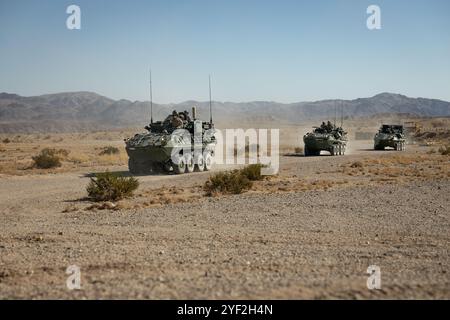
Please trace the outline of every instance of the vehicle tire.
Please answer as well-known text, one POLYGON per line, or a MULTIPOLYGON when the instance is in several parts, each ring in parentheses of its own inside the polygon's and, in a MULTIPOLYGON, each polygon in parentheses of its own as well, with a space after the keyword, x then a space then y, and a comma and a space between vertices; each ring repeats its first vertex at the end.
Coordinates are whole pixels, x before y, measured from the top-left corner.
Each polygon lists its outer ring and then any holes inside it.
POLYGON ((210 171, 212 167, 212 165, 213 159, 210 153, 209 152, 207 153, 206 154, 204 158, 204 171, 210 171))
POLYGON ((186 165, 186 172, 189 173, 190 173, 194 172, 195 166, 195 164, 193 156, 190 154, 185 154, 184 157, 186 165))
POLYGON ((178 156, 174 163, 173 164, 173 170, 175 174, 181 174, 185 173, 186 169, 186 165, 185 158, 182 156, 178 156))
POLYGON ((139 167, 137 163, 132 159, 131 158, 128 160, 128 164, 129 172, 132 174, 136 174, 140 173, 139 167))
POLYGON ((337 149, 335 145, 333 145, 330 150, 330 152, 331 156, 335 156, 337 151, 337 149))
POLYGON ((162 166, 162 168, 164 172, 170 172, 172 168, 171 164, 170 163, 169 161, 168 163, 164 163, 162 166))
POLYGON ((201 172, 205 170, 205 163, 204 158, 202 154, 200 154, 196 156, 195 163, 195 170, 199 172, 201 172))

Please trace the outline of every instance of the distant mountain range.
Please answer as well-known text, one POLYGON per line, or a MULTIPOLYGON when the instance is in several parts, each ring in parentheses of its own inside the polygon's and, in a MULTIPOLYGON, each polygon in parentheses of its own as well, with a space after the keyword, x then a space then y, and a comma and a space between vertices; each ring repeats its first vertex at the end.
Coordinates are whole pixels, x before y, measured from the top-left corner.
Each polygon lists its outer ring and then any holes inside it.
MULTIPOLYGON (((90 92, 68 92, 28 97, 7 93, 0 93, 0 133, 15 132, 43 132, 97 130, 131 127, 142 127, 150 121, 150 111, 149 102, 122 100, 115 100, 90 92)), ((220 127, 233 127, 249 125, 257 123, 290 124, 303 123, 313 120, 325 120, 334 118, 336 108, 339 116, 341 107, 346 118, 367 117, 383 114, 405 114, 430 117, 437 116, 450 116, 450 102, 435 99, 417 98, 411 98, 403 95, 390 93, 382 93, 369 98, 360 98, 353 100, 325 100, 313 102, 302 102, 286 104, 266 101, 243 102, 239 103, 213 101, 213 115, 215 124, 220 127)), ((154 120, 162 120, 173 110, 181 111, 186 110, 190 111, 192 106, 197 106, 198 117, 205 120, 209 120, 209 102, 188 101, 176 104, 153 104, 154 120)))

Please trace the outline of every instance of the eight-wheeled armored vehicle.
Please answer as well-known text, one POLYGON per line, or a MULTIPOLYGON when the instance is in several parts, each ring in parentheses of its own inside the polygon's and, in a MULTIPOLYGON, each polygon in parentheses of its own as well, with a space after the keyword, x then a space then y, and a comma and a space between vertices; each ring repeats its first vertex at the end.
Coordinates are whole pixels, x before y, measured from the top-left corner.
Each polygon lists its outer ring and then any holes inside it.
POLYGON ((383 124, 374 138, 374 150, 383 150, 387 147, 391 147, 398 151, 405 150, 406 142, 403 127, 402 125, 389 125, 383 124))
POLYGON ((212 122, 207 122, 196 119, 195 108, 193 108, 192 114, 193 118, 191 119, 187 111, 179 113, 175 111, 163 121, 157 121, 145 127, 147 132, 137 134, 133 137, 125 140, 126 147, 126 151, 129 157, 129 171, 133 174, 144 174, 154 172, 172 172, 177 174, 181 174, 187 172, 210 170, 211 169, 216 141, 214 134, 214 126, 212 122))
POLYGON ((339 155, 344 155, 346 150, 347 140, 347 132, 344 131, 342 127, 338 127, 332 124, 328 121, 325 125, 324 121, 320 127, 314 127, 313 131, 308 133, 303 137, 304 145, 304 156, 318 156, 322 150, 330 152, 332 156, 339 155))

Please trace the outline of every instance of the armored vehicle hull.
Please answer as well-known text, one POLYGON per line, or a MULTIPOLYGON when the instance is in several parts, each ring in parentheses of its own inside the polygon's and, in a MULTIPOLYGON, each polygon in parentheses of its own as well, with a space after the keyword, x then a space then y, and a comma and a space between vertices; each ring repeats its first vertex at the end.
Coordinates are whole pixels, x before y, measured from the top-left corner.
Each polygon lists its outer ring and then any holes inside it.
POLYGON ((374 138, 374 150, 383 150, 388 147, 400 151, 405 150, 406 144, 406 140, 403 131, 403 126, 399 125, 382 125, 379 131, 374 138))
POLYGON ((125 140, 126 150, 129 157, 128 165, 129 171, 133 174, 146 174, 154 172, 172 172, 178 174, 188 172, 210 170, 213 162, 214 153, 216 142, 214 135, 213 124, 196 120, 190 120, 186 112, 186 117, 175 120, 177 127, 173 126, 174 120, 170 116, 163 122, 160 121, 152 124, 146 128, 149 132, 140 133, 131 138, 125 140))
POLYGON ((342 128, 333 126, 329 122, 328 125, 322 124, 322 127, 316 127, 313 131, 308 133, 303 137, 304 145, 304 156, 319 156, 321 151, 328 151, 332 156, 339 155, 344 155, 346 150, 347 143, 347 139, 346 132, 342 128))

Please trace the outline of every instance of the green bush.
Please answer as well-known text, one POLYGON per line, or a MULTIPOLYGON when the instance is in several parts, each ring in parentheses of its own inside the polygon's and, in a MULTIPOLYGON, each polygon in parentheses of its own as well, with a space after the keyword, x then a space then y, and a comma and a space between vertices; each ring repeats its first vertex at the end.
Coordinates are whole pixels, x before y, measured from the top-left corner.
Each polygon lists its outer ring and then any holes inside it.
POLYGON ((106 146, 108 147, 103 148, 99 155, 108 155, 119 154, 119 149, 116 147, 110 146, 106 146))
POLYGON ((261 174, 261 170, 264 166, 261 164, 252 164, 250 165, 249 165, 240 170, 241 174, 242 174, 248 179, 251 181, 263 180, 263 176, 261 174))
POLYGON ((211 176, 204 186, 205 193, 210 196, 216 194, 239 194, 248 190, 252 187, 253 181, 262 180, 261 169, 264 166, 260 164, 252 164, 247 166, 242 169, 225 172, 220 172, 211 176))
POLYGON ((34 166, 37 168, 42 169, 46 169, 60 167, 61 165, 61 161, 58 150, 48 148, 44 148, 37 156, 31 157, 34 162, 34 166))
POLYGON ((114 201, 122 199, 128 197, 132 196, 134 191, 139 187, 139 182, 136 178, 132 177, 124 177, 107 171, 103 173, 97 173, 94 178, 93 176, 86 189, 89 197, 90 198, 95 201, 114 201))
POLYGON ((204 189, 208 195, 221 194, 239 194, 251 188, 252 182, 248 178, 241 174, 238 170, 227 172, 221 172, 213 175, 209 179, 204 185, 204 189))

